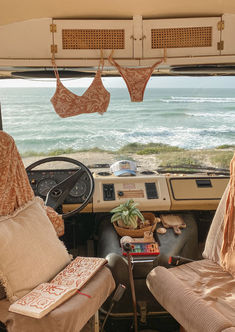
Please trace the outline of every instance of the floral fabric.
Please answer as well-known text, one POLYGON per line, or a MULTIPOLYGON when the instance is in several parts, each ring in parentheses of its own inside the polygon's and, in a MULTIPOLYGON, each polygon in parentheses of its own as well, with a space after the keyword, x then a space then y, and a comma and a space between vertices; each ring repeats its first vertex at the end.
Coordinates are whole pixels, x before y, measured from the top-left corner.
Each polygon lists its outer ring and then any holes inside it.
MULTIPOLYGON (((3 131, 0 131, 0 216, 4 216, 12 214, 18 208, 23 206, 29 201, 33 200, 35 196, 33 191, 28 180, 27 174, 21 158, 18 151, 14 141, 12 137, 3 131)), ((51 208, 43 205, 46 211, 48 216, 52 223, 59 237, 64 234, 64 223, 62 217, 59 215, 51 208)))
POLYGON ((229 191, 226 203, 226 207, 224 221, 224 231, 223 242, 221 252, 221 264, 223 268, 235 277, 235 153, 230 165, 230 174, 229 191))
POLYGON ((61 82, 57 68, 54 63, 54 69, 57 80, 57 85, 55 93, 51 99, 51 103, 52 103, 55 111, 60 117, 64 118, 73 116, 78 115, 84 113, 93 113, 97 112, 102 115, 107 110, 110 100, 110 94, 105 88, 102 82, 101 75, 102 70, 99 68, 91 84, 82 96, 78 96, 66 88, 61 82))
POLYGON ((154 70, 162 61, 162 60, 159 61, 155 63, 150 67, 142 68, 127 68, 122 67, 113 59, 111 55, 110 54, 109 61, 112 65, 116 67, 120 74, 123 78, 127 86, 130 96, 132 102, 142 102, 143 100, 145 89, 148 82, 154 70))

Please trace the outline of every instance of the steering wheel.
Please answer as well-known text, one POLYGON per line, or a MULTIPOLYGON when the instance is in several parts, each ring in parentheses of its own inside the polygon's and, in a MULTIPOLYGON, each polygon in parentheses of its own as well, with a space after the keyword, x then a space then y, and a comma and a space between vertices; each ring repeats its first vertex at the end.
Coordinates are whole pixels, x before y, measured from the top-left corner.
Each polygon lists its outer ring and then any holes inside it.
POLYGON ((76 160, 71 158, 63 157, 57 156, 59 157, 52 157, 44 158, 33 163, 29 165, 26 169, 26 171, 30 171, 39 165, 44 164, 49 162, 62 161, 74 164, 78 166, 78 170, 73 174, 51 188, 46 197, 45 204, 55 209, 64 202, 67 197, 77 181, 85 174, 87 179, 86 186, 87 184, 87 190, 88 194, 87 194, 85 199, 81 205, 77 208, 69 212, 61 215, 64 219, 74 215, 86 207, 90 200, 93 195, 94 189, 94 179, 92 174, 86 166, 80 162, 76 160))

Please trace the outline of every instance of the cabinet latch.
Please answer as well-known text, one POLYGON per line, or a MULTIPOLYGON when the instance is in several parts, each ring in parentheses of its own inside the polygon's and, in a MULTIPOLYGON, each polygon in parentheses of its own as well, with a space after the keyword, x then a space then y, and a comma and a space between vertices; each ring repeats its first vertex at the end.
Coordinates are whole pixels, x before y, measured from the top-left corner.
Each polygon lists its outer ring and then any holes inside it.
POLYGON ((225 30, 224 29, 224 21, 220 21, 217 23, 217 27, 219 31, 225 30))
POLYGON ((56 24, 50 24, 50 32, 54 32, 53 33, 57 32, 57 28, 56 24))
POLYGON ((51 53, 53 54, 57 53, 57 45, 51 45, 51 53))
POLYGON ((217 43, 217 50, 222 51, 220 50, 224 50, 224 41, 221 41, 217 43))

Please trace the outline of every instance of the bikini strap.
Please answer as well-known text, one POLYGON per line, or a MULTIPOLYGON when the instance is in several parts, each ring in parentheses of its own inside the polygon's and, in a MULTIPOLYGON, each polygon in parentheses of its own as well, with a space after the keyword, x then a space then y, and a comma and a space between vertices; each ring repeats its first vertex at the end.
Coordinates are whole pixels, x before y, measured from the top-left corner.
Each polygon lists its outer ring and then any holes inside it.
POLYGON ((104 63, 103 51, 101 48, 100 53, 100 59, 98 67, 98 71, 102 72, 103 71, 104 63))
MULTIPOLYGON (((108 59, 110 63, 111 64, 116 67, 121 68, 121 66, 114 60, 112 56, 113 56, 114 50, 112 50, 110 54, 108 59)), ((161 60, 154 63, 150 68, 152 68, 153 69, 164 61, 164 59, 161 59, 161 60)))
POLYGON ((113 65, 114 64, 113 61, 114 61, 113 58, 114 49, 113 49, 110 54, 108 58, 109 62, 113 65))
POLYGON ((166 62, 167 54, 167 50, 168 49, 164 48, 164 55, 163 59, 160 60, 152 65, 152 68, 154 68, 163 62, 166 62))
POLYGON ((61 81, 60 80, 58 69, 56 64, 55 59, 52 59, 52 64, 54 71, 57 81, 61 81))
POLYGON ((154 63, 151 67, 153 69, 163 62, 164 62, 164 59, 163 59, 159 60, 159 61, 154 63))
POLYGON ((121 69, 121 67, 113 58, 113 56, 114 50, 112 50, 109 56, 108 61, 109 61, 111 65, 115 66, 117 68, 121 69))

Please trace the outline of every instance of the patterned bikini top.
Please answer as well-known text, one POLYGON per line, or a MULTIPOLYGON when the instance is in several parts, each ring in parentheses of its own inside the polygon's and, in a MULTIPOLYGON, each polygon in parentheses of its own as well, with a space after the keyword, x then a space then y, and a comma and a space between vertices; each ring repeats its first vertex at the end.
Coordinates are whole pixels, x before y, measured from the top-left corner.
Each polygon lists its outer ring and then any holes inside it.
POLYGON ((57 85, 55 93, 51 99, 51 103, 53 104, 55 112, 62 118, 70 117, 84 113, 93 113, 97 112, 102 115, 107 109, 110 101, 110 94, 105 88, 102 82, 101 76, 102 68, 100 70, 100 64, 103 67, 103 60, 101 60, 99 67, 96 74, 94 79, 89 87, 82 96, 78 96, 66 88, 62 83, 60 79, 59 74, 55 62, 53 62, 54 70, 57 81, 57 85))

